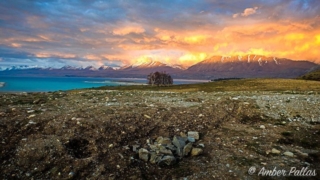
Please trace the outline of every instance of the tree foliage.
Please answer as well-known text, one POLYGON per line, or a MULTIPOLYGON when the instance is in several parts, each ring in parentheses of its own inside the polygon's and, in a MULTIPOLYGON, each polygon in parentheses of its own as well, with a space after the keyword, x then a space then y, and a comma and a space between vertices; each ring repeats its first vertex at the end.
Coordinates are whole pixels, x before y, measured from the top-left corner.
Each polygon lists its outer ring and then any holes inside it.
POLYGON ((151 73, 147 76, 148 84, 153 85, 161 86, 165 86, 172 85, 173 84, 173 80, 171 76, 168 74, 164 72, 153 72, 155 73, 151 73))

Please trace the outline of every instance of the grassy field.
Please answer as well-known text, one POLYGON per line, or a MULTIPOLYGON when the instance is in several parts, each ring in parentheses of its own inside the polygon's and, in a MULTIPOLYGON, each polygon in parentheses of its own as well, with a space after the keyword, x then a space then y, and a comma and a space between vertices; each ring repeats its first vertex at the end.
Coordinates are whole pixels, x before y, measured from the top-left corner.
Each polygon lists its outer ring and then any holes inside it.
POLYGON ((210 92, 233 91, 293 91, 297 92, 302 91, 311 91, 320 92, 320 82, 316 81, 312 81, 291 79, 243 79, 239 80, 229 80, 213 82, 195 84, 179 85, 175 85, 166 87, 162 87, 143 85, 124 86, 112 87, 108 87, 104 86, 104 87, 95 88, 93 89, 124 90, 142 90, 163 91, 186 92, 199 91, 210 92))

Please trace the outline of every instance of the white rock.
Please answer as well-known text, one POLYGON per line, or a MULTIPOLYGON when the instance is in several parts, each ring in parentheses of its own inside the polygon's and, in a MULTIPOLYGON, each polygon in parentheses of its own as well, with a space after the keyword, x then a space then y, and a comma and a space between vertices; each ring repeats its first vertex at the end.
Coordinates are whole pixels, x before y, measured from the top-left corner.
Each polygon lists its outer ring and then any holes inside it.
POLYGON ((291 152, 288 151, 284 153, 284 155, 290 157, 294 157, 294 154, 291 152))
POLYGON ((27 113, 32 113, 36 111, 34 110, 31 110, 27 111, 27 113))
POLYGON ((271 153, 276 154, 280 154, 280 151, 274 148, 271 150, 271 153))
POLYGON ((260 126, 261 129, 265 129, 265 126, 263 125, 260 126))

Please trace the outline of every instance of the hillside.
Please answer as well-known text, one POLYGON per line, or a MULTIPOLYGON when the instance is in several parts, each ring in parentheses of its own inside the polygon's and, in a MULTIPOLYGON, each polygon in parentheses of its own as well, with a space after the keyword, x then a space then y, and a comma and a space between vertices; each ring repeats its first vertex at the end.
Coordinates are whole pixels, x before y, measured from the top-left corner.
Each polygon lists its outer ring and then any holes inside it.
POLYGON ((305 74, 300 77, 301 79, 310 80, 320 81, 320 66, 319 66, 315 68, 311 71, 305 74))

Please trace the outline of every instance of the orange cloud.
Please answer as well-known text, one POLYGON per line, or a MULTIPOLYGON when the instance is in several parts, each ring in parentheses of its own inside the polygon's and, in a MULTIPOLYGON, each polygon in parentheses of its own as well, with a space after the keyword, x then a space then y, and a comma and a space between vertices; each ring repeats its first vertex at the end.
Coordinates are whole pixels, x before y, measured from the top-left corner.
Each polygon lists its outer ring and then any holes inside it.
POLYGON ((255 14, 258 8, 259 7, 255 7, 253 8, 247 8, 242 12, 244 13, 239 13, 233 14, 233 18, 236 18, 241 15, 242 16, 246 17, 247 16, 251 16, 249 15, 255 14))
POLYGON ((125 25, 125 26, 114 29, 113 32, 116 35, 126 35, 131 33, 135 33, 139 34, 145 32, 145 29, 141 26, 137 24, 128 24, 130 25, 125 25))

